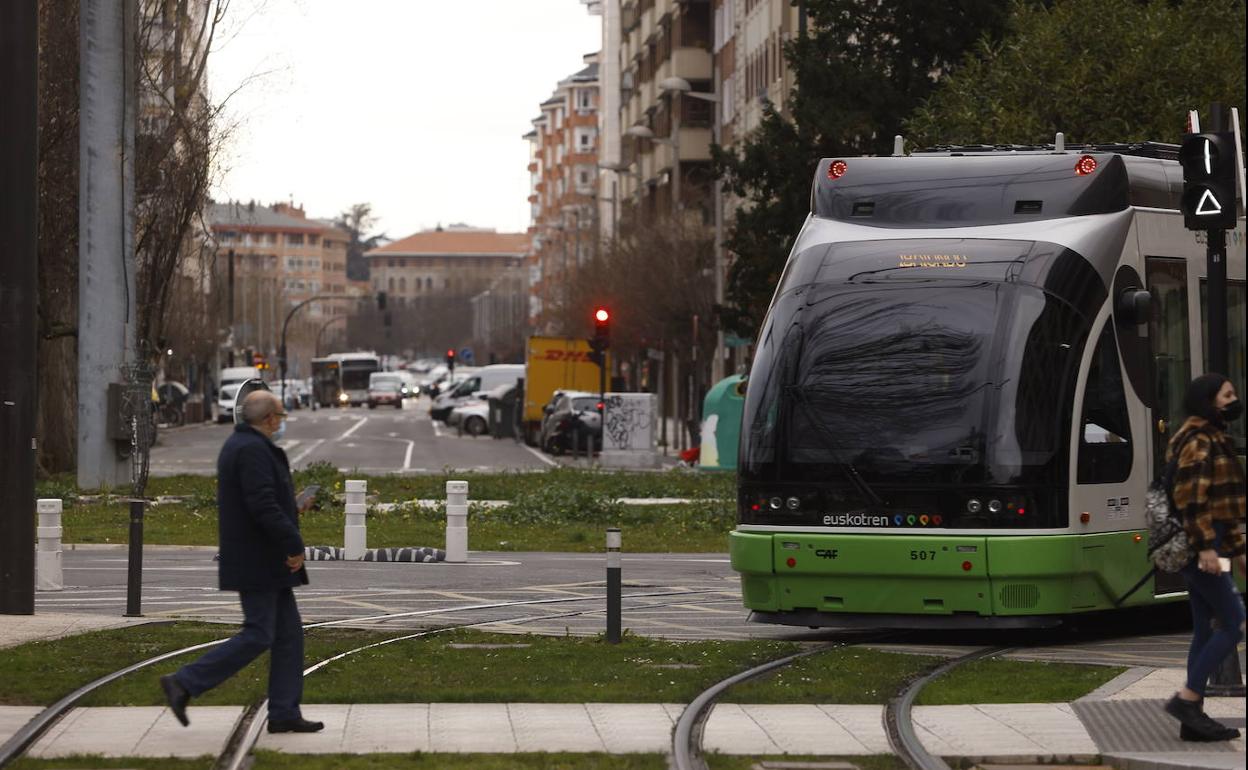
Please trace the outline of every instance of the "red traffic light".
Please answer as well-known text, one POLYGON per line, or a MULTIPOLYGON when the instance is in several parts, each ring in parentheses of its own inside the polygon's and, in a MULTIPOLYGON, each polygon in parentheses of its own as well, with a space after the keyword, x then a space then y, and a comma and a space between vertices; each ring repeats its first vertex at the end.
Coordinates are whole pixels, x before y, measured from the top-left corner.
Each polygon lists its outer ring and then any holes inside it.
POLYGON ((456 355, 454 350, 449 348, 446 352, 446 357, 449 359, 453 359, 456 355))
POLYGON ((604 324, 610 321, 610 311, 605 307, 600 307, 595 310, 594 315, 595 322, 599 324, 604 324))

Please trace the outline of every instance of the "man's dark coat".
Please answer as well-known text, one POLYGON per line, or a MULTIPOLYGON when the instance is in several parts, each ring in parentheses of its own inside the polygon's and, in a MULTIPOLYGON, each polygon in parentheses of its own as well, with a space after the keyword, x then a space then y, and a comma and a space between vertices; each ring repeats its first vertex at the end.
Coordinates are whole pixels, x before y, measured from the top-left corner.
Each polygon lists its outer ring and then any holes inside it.
POLYGON ((256 429, 246 424, 237 426, 222 448, 218 459, 219 563, 219 586, 221 590, 246 591, 271 591, 308 583, 306 569, 293 574, 285 562, 288 557, 305 552, 300 532, 294 489, 286 453, 256 429))

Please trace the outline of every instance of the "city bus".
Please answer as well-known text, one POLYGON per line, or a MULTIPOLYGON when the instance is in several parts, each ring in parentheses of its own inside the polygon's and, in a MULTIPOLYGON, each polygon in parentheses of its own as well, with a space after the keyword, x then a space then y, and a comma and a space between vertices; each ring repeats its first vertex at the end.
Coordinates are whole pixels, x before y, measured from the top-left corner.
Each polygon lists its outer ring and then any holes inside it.
POLYGON ((313 399, 319 406, 346 406, 367 403, 369 378, 371 374, 381 370, 380 358, 373 352, 354 352, 333 354, 311 360, 313 399))
MULTIPOLYGON (((897 157, 826 158, 817 165, 811 210, 786 263, 762 327, 748 382, 739 451, 738 525, 730 536, 731 563, 741 578, 744 603, 754 621, 813 627, 1044 627, 1084 613, 1177 600, 1185 596, 1179 575, 1150 574, 1144 492, 1162 467, 1167 441, 1183 421, 1182 398, 1188 381, 1206 370, 1206 250, 1203 233, 1186 230, 1179 205, 1184 183, 1175 145, 1147 144, 1084 147, 952 148, 897 157)), ((1242 394, 1245 380, 1245 282, 1243 212, 1227 237, 1229 376, 1242 394)), ((1231 426, 1241 455, 1245 441, 1243 421, 1231 426)))

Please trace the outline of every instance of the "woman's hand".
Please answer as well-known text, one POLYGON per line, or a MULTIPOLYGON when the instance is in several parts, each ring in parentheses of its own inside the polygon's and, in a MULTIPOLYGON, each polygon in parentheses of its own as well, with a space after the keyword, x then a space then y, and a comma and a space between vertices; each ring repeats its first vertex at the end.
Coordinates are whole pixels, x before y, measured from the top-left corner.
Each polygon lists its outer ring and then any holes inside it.
POLYGON ((1202 571, 1214 575, 1221 574, 1221 566, 1218 554, 1215 549, 1206 549, 1198 552, 1198 568, 1202 571))

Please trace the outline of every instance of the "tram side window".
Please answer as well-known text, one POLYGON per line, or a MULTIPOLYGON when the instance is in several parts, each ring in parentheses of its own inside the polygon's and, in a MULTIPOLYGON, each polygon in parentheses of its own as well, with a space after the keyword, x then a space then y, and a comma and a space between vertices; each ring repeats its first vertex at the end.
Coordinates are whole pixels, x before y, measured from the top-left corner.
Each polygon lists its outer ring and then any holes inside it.
POLYGON ((1132 451, 1129 419, 1124 385, 1112 323, 1107 321, 1102 330, 1091 362, 1084 396, 1077 466, 1077 482, 1083 484, 1124 482, 1130 475, 1132 464, 1132 451))
MULTIPOLYGON (((1240 398, 1245 398, 1245 380, 1248 373, 1245 357, 1247 337, 1245 326, 1246 301, 1248 293, 1244 282, 1233 280, 1227 282, 1228 371, 1224 372, 1231 380, 1240 398)), ((1202 278, 1200 288, 1204 372, 1210 370, 1209 358, 1207 282, 1202 278)), ((1240 454, 1244 453, 1246 442, 1245 420, 1241 419, 1229 425, 1229 431, 1240 454)))

